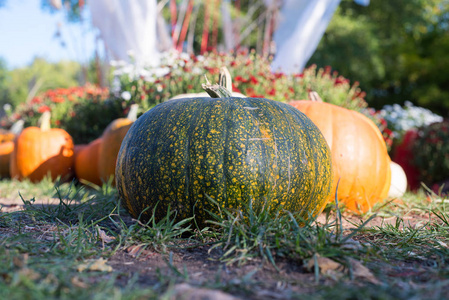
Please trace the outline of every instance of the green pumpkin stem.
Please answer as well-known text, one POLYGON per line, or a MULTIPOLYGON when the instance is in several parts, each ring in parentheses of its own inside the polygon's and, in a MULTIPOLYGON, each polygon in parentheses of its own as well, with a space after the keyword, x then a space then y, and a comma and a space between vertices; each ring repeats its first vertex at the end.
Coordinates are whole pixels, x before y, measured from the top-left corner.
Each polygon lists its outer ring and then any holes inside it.
POLYGON ((50 130, 51 126, 50 119, 51 121, 51 114, 48 110, 41 115, 41 116, 38 121, 39 126, 42 131, 46 131, 50 130))
POLYGON ((206 84, 202 84, 202 88, 208 93, 210 97, 215 98, 227 98, 232 97, 232 79, 229 71, 226 67, 222 67, 220 70, 219 80, 219 84, 211 84, 206 77, 206 84))

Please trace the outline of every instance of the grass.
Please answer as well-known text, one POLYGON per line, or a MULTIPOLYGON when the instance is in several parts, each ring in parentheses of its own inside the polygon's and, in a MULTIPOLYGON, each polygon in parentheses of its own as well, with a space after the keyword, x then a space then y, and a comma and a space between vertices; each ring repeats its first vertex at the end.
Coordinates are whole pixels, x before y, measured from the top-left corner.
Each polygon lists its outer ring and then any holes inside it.
POLYGON ((401 199, 380 206, 358 219, 330 204, 323 214, 324 220, 319 223, 314 221, 306 222, 294 214, 264 207, 256 213, 249 207, 244 211, 223 210, 210 216, 209 227, 199 230, 190 219, 176 221, 175 212, 167 212, 166 217, 158 221, 152 218, 145 224, 132 219, 120 206, 116 190, 107 184, 95 189, 68 183, 54 185, 49 179, 36 184, 7 180, 0 181, 3 198, 22 199, 24 210, 10 212, 0 211, 0 299, 168 299, 176 294, 176 284, 186 282, 194 286, 220 290, 246 298, 327 299, 442 299, 449 293, 449 218, 446 203, 437 195, 421 191, 416 194, 408 193, 401 199), (40 205, 41 199, 55 199, 52 205, 40 205))

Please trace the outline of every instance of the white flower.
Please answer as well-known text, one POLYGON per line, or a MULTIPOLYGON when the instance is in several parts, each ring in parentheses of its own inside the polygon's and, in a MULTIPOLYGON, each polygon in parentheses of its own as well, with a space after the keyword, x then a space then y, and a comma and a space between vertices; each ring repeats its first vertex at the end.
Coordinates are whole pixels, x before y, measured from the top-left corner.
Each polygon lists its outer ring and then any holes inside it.
POLYGON ((201 74, 203 73, 202 69, 198 67, 193 67, 191 72, 194 74, 201 74))
POLYGON ((151 71, 154 71, 152 72, 155 77, 162 77, 166 75, 170 72, 170 68, 166 67, 161 67, 163 68, 157 68, 151 71))
POLYGON ((121 98, 125 100, 125 101, 129 101, 131 98, 131 93, 128 91, 123 91, 121 94, 121 98))
POLYGON ((189 60, 190 58, 189 54, 188 54, 184 52, 183 52, 181 53, 180 53, 179 57, 183 60, 189 60))
POLYGON ((12 107, 12 105, 8 103, 7 103, 3 105, 3 109, 6 113, 7 112, 11 111, 12 107))
POLYGON ((422 107, 418 107, 413 105, 413 103, 409 101, 405 101, 404 108, 397 104, 391 105, 385 105, 380 112, 380 116, 384 118, 387 122, 389 128, 393 131, 394 135, 400 137, 407 131, 413 128, 429 125, 433 123, 443 121, 443 117, 433 113, 429 110, 422 107))

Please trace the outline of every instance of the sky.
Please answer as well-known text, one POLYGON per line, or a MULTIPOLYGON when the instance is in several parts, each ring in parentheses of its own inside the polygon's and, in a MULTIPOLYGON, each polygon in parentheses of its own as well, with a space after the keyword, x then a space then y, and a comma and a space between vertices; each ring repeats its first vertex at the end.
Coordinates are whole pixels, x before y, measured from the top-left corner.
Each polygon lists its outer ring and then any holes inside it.
POLYGON ((49 61, 54 62, 62 60, 74 60, 82 63, 87 61, 92 57, 95 47, 95 37, 99 32, 91 28, 88 11, 86 11, 84 24, 68 24, 65 20, 65 15, 61 12, 52 14, 47 10, 41 10, 41 0, 6 0, 5 5, 0 8, 0 56, 5 62, 9 69, 24 67, 30 64, 35 57, 41 57, 49 61), (61 39, 54 37, 59 24, 61 31, 61 36, 66 45, 65 47, 61 46, 61 39))

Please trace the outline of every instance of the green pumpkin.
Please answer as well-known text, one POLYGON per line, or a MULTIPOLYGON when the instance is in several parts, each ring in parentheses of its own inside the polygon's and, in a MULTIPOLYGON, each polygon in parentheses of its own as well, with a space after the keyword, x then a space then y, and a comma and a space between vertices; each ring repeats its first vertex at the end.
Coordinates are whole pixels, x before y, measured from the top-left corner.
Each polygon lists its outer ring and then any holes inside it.
POLYGON ((255 208, 259 208, 267 201, 272 209, 280 208, 299 213, 305 219, 316 216, 323 208, 330 192, 332 179, 331 156, 327 143, 319 130, 308 117, 290 105, 266 99, 254 98, 192 98, 171 100, 158 105, 144 114, 132 125, 122 143, 116 165, 116 184, 121 198, 126 208, 135 219, 139 217, 145 222, 150 218, 154 207, 157 220, 167 215, 167 209, 176 210, 178 220, 194 216, 201 227, 210 216, 207 210, 217 213, 218 209, 206 196, 212 197, 223 208, 244 209, 250 200, 255 208))

